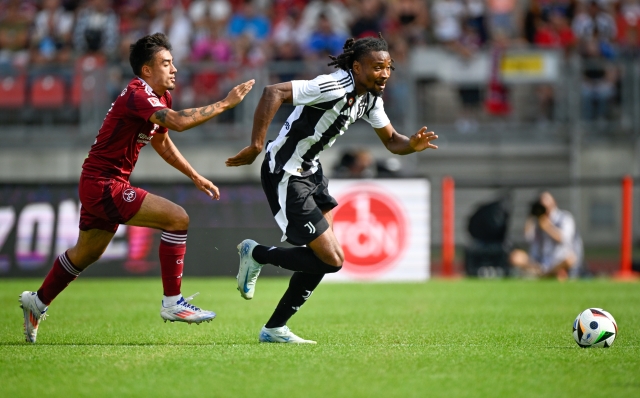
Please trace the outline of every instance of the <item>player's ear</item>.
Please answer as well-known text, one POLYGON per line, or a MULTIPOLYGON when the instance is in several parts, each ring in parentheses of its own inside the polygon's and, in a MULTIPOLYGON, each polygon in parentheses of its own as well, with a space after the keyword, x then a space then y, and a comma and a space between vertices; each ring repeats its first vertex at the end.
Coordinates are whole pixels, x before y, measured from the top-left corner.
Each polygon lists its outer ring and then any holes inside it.
POLYGON ((355 60, 354 60, 352 68, 353 72, 357 75, 360 74, 362 67, 359 61, 355 60))
POLYGON ((141 67, 141 72, 142 76, 150 76, 151 74, 151 66, 147 64, 143 64, 142 69, 141 67))

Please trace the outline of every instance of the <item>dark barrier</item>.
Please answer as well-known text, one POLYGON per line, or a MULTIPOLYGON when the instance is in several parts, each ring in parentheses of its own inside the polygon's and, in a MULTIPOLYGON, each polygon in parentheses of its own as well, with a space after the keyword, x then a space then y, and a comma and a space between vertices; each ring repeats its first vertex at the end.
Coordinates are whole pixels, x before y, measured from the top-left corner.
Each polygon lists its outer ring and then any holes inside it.
MULTIPOLYGON (((189 183, 181 184, 139 184, 143 188, 183 206, 190 217, 184 276, 236 276, 238 261, 236 245, 245 238, 251 238, 263 244, 272 245, 280 244, 281 233, 273 218, 261 187, 257 184, 232 184, 219 186, 221 197, 219 201, 213 201, 189 183)), ((29 277, 46 275, 55 257, 75 244, 78 235, 79 203, 76 184, 2 184, 0 188, 0 277, 29 277)), ((108 276, 159 275, 158 249, 161 232, 151 229, 126 226, 121 226, 102 258, 83 274, 89 276, 108 276)), ((265 267, 263 275, 286 275, 290 272, 274 267, 265 267)))

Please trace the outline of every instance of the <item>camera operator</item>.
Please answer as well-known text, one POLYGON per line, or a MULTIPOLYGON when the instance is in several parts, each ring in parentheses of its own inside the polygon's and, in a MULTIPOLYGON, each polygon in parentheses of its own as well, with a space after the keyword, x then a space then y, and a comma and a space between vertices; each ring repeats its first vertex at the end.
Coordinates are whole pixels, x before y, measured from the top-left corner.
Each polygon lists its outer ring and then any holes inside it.
POLYGON ((558 208, 554 198, 548 191, 541 193, 539 199, 531 205, 530 215, 525 223, 524 233, 525 238, 530 245, 528 253, 520 249, 513 250, 510 255, 510 261, 513 266, 530 275, 545 277, 555 277, 561 280, 579 275, 583 257, 583 248, 580 236, 576 229, 574 218, 569 212, 558 208))

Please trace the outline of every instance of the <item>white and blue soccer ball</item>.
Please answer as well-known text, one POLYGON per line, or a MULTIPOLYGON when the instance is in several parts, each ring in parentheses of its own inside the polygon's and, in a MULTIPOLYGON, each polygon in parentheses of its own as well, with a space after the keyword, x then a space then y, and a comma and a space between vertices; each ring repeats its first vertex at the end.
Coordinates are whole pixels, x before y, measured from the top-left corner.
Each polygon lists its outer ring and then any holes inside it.
POLYGON ((578 345, 583 348, 596 347, 608 348, 612 345, 618 332, 617 323, 610 313, 600 308, 588 308, 580 313, 576 318, 573 324, 573 336, 578 345))

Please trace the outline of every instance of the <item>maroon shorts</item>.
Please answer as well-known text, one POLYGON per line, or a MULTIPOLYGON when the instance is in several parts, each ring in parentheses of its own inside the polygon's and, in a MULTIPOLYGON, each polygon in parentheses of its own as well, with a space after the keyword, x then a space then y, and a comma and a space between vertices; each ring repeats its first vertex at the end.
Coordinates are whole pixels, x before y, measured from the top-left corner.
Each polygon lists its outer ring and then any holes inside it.
POLYGON ((129 183, 107 178, 89 176, 82 174, 79 185, 79 195, 81 206, 79 228, 83 231, 98 229, 110 232, 115 232, 119 224, 123 224, 130 220, 139 210, 148 192, 140 188, 132 187, 129 183))

